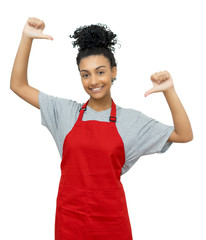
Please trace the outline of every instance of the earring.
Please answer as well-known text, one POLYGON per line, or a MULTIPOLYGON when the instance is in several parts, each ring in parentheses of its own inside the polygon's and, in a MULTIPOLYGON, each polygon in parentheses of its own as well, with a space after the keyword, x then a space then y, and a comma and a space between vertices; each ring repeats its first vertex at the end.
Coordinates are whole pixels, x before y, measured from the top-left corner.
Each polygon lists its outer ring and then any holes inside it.
POLYGON ((116 77, 114 78, 112 78, 112 85, 116 79, 116 77))

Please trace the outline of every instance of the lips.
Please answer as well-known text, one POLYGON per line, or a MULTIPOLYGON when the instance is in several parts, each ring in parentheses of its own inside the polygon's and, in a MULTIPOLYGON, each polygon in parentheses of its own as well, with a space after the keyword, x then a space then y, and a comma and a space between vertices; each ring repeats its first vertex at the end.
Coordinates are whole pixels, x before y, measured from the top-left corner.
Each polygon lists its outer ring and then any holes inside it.
POLYGON ((97 92, 101 91, 104 86, 102 86, 100 87, 91 89, 92 92, 97 92))

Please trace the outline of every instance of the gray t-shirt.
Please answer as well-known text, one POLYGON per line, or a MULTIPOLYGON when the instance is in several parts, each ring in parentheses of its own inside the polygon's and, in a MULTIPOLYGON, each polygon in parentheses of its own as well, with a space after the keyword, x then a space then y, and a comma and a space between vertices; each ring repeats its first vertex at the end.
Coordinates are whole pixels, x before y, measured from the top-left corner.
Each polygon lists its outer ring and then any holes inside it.
MULTIPOLYGON (((136 110, 129 108, 123 108, 117 105, 116 106, 116 126, 124 144, 125 152, 125 163, 122 168, 121 175, 127 172, 141 156, 156 153, 162 153, 168 150, 172 143, 167 141, 175 127, 166 125, 155 120, 136 110)), ((63 143, 66 136, 71 130, 78 118, 80 109, 84 103, 79 103, 70 99, 52 96, 40 91, 39 94, 39 102, 41 118, 41 124, 47 127, 54 139, 59 151, 62 160, 63 143)), ((82 120, 84 121, 91 120, 104 121, 109 122, 109 117, 111 112, 111 108, 99 112, 87 106, 87 110, 84 112, 82 120)))

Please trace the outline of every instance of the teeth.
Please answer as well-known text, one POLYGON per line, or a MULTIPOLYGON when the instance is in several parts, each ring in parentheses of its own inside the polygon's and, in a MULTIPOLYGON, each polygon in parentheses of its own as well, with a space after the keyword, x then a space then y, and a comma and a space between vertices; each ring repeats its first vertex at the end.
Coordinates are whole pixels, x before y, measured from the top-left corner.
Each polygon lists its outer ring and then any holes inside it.
POLYGON ((91 89, 93 90, 91 91, 96 91, 101 89, 102 87, 98 88, 91 89))

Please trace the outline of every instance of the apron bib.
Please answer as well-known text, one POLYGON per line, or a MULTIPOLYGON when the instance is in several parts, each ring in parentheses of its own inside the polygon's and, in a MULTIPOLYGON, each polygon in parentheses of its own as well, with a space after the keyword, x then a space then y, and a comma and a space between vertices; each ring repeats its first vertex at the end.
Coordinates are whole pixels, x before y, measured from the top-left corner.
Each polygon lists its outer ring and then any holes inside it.
POLYGON ((132 240, 132 234, 125 195, 124 189, 120 179, 121 169, 125 162, 125 156, 124 145, 116 127, 116 106, 112 99, 112 105, 109 122, 98 121, 94 120, 82 121, 83 114, 86 110, 89 99, 81 109, 77 120, 72 129, 66 136, 64 140, 61 167, 61 175, 56 203, 55 232, 55 240, 132 240))

